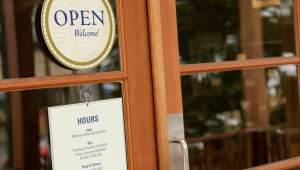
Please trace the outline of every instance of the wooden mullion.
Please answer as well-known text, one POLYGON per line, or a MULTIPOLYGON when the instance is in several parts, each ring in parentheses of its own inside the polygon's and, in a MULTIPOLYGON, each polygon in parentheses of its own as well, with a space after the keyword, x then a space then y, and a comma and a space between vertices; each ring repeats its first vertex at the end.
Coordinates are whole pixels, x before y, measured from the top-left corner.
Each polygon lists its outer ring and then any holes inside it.
POLYGON ((291 168, 298 167, 300 166, 300 157, 296 157, 294 158, 288 159, 286 160, 273 163, 261 166, 248 169, 246 170, 280 170, 287 169, 291 168))
POLYGON ((183 65, 181 66, 180 71, 181 75, 192 74, 207 72, 215 72, 224 71, 237 70, 253 68, 269 67, 281 65, 295 64, 299 64, 300 62, 300 57, 277 57, 275 58, 267 58, 255 59, 239 61, 218 62, 212 63, 199 64, 183 65))
POLYGON ((7 91, 16 91, 33 89, 48 88, 64 86, 71 86, 85 84, 100 83, 111 82, 122 81, 126 79, 127 77, 127 73, 118 71, 116 72, 92 73, 90 74, 71 75, 59 76, 44 77, 34 78, 18 79, 4 80, 0 81, 0 92, 7 91))
POLYGON ((128 81, 126 78, 123 82, 122 86, 123 92, 124 111, 125 127, 126 136, 127 156, 127 162, 128 170, 132 170, 134 169, 133 162, 133 149, 132 140, 132 136, 131 131, 132 133, 131 126, 131 122, 130 109, 130 105, 129 90, 128 81))
MULTIPOLYGON (((134 165, 133 158, 134 160, 133 149, 132 132, 131 128, 132 124, 131 125, 130 106, 129 87, 128 83, 128 79, 127 78, 123 81, 122 88, 123 93, 124 113, 126 142, 127 158, 127 164, 128 170, 132 170, 134 169, 134 165)), ((127 73, 126 46, 124 18, 124 13, 122 1, 116 0, 117 4, 118 25, 119 37, 120 51, 121 67, 121 71, 127 73)))
POLYGON ((118 26, 118 33, 119 37, 120 51, 121 67, 121 71, 128 73, 127 72, 126 53, 125 33, 124 17, 123 13, 124 9, 123 8, 122 1, 116 0, 117 4, 118 26))

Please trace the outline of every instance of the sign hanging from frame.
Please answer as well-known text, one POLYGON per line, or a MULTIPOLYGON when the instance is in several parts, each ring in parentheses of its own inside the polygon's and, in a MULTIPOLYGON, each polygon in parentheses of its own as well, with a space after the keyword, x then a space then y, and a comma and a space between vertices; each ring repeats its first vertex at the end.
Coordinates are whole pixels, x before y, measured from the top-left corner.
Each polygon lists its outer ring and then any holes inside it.
POLYGON ((38 38, 43 50, 50 59, 62 67, 74 70, 87 70, 98 66, 110 53, 113 47, 116 36, 116 23, 113 10, 108 0, 90 0, 86 1, 78 0, 44 0, 43 4, 38 7, 36 18, 36 30, 38 38))
POLYGON ((99 101, 84 103, 47 108, 51 149, 52 166, 53 170, 67 170, 65 169, 80 170, 84 169, 91 170, 107 170, 112 169, 127 170, 126 146, 123 109, 123 103, 121 98, 99 101))

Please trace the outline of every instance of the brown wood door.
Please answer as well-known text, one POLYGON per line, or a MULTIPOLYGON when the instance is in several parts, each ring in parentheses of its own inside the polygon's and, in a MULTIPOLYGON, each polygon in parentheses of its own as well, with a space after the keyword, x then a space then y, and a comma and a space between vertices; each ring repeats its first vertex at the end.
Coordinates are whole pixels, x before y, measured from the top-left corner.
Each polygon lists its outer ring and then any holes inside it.
MULTIPOLYGON (((83 74, 41 77, 30 78, 32 74, 27 75, 21 70, 27 70, 23 67, 29 67, 33 70, 34 64, 33 59, 30 55, 33 47, 31 31, 32 29, 32 24, 30 20, 33 4, 31 0, 2 0, 0 3, 3 8, 3 16, 4 20, 7 55, 9 59, 9 72, 8 79, 4 80, 0 80, 0 92, 13 92, 26 91, 34 89, 61 87, 96 83, 117 82, 122 82, 125 114, 128 167, 131 170, 154 170, 164 166, 170 166, 162 162, 158 152, 161 152, 161 145, 157 145, 157 141, 161 140, 161 136, 157 136, 156 132, 160 132, 160 126, 156 124, 155 107, 154 103, 155 99, 155 95, 153 86, 151 56, 148 15, 148 6, 146 0, 117 0, 117 8, 120 42, 115 43, 120 43, 121 71, 106 72, 83 74), (26 55, 29 59, 22 58, 21 55, 26 55)), ((13 108, 15 115, 12 115, 12 121, 13 161, 12 159, 13 169, 41 169, 38 157, 38 149, 35 143, 24 143, 24 141, 32 137, 31 136, 25 126, 30 125, 25 121, 31 119, 24 115, 20 115, 22 108, 13 108), (36 150, 31 149, 36 147, 36 150)), ((15 93, 11 102, 21 102, 21 93, 15 93)), ((33 123, 37 123, 38 119, 34 119, 33 123)), ((30 128, 36 128, 39 126, 33 126, 30 128)), ((33 113, 31 116, 38 116, 33 113)), ((164 144, 167 144, 167 137, 164 144)), ((166 122, 162 122, 164 127, 166 122)), ((35 129, 36 134, 39 129, 35 129)), ((35 138, 38 138, 37 133, 35 138)), ((162 154, 169 152, 162 152, 162 154)))
MULTIPOLYGON (((290 57, 264 58, 257 57, 259 58, 249 60, 220 62, 197 64, 192 64, 180 65, 177 22, 176 7, 180 3, 184 4, 188 2, 169 0, 163 0, 156 4, 153 2, 148 6, 149 10, 150 23, 150 36, 152 39, 152 49, 156 49, 151 54, 161 55, 164 63, 163 70, 164 74, 159 77, 164 79, 165 87, 165 106, 168 115, 183 113, 182 89, 181 82, 182 76, 203 73, 220 72, 249 69, 256 69, 264 67, 271 67, 292 64, 299 66, 300 61, 298 53, 297 55, 290 57), (156 32, 160 32, 161 36, 157 37, 156 32), (160 27, 162 29, 155 30, 160 27)), ((299 166, 300 164, 300 157, 289 159, 274 163, 269 164, 252 169, 287 169, 299 166)), ((299 10, 300 12, 299 0, 293 0, 295 15, 296 45, 297 51, 299 52, 299 28, 299 10)), ((252 23, 249 23, 256 19, 250 19, 245 15, 253 15, 249 13, 241 13, 246 17, 240 25, 247 27, 257 27, 252 23)), ((250 9, 250 6, 245 6, 246 1, 239 1, 240 7, 245 11, 250 9)), ((219 164, 218 160, 213 157, 210 161, 210 165, 219 164)), ((201 161, 202 157, 193 157, 190 161, 201 161)), ((209 159, 210 155, 215 151, 211 150, 210 153, 206 154, 203 159, 209 159)), ((239 165, 238 164, 239 160, 236 160, 237 170, 239 165)), ((251 40, 243 39, 246 43, 251 40)), ((299 97, 297 91, 295 91, 297 98, 299 97)), ((255 49, 250 49, 250 52, 257 50, 255 49)), ((250 33, 244 32, 244 36, 250 33)), ((154 81, 158 81, 158 78, 154 78, 154 81)), ((299 85, 295 88, 299 90, 299 85)), ((297 102, 298 98, 293 100, 297 102)), ((299 79, 299 73, 298 75, 297 82, 299 79)), ((264 93, 263 89, 260 93, 264 93)), ((200 168, 199 166, 194 169, 200 168)), ((226 138, 224 136, 220 138, 226 138)))

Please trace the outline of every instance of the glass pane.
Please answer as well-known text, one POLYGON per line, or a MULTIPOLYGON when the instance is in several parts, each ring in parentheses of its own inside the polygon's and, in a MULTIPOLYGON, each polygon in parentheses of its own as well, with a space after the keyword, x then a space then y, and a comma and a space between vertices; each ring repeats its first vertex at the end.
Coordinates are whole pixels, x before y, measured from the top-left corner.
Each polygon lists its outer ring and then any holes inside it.
POLYGON ((300 156, 300 130, 298 69, 296 65, 287 65, 268 68, 251 69, 223 72, 204 73, 182 76, 182 86, 184 117, 185 131, 185 136, 188 143, 190 163, 191 170, 206 169, 223 169, 238 170, 266 164, 298 156, 300 156))
POLYGON ((44 108, 47 107, 72 104, 81 103, 79 96, 79 91, 85 87, 88 87, 92 93, 92 100, 95 101, 105 99, 119 98, 122 97, 122 83, 104 83, 102 84, 95 84, 63 87, 42 89, 13 92, 1 92, 0 95, 0 169, 28 169, 43 170, 50 169, 49 166, 51 162, 49 152, 48 132, 44 108), (23 126, 19 126, 20 123, 23 126))
POLYGON ((279 0, 270 0, 268 1, 254 0, 176 0, 178 35, 180 59, 181 64, 190 64, 216 62, 251 59, 269 57, 292 56, 296 56, 295 41, 294 7, 292 0, 279 0))
MULTIPOLYGON (((26 0, 13 2, 14 6, 12 7, 16 11, 10 10, 3 11, 5 8, 10 9, 4 1, 0 0, 0 79, 16 78, 39 77, 44 76, 67 75, 74 74, 91 73, 113 71, 117 71, 121 70, 120 59, 119 36, 118 29, 116 29, 116 40, 110 55, 104 60, 102 64, 95 68, 84 71, 74 71, 63 68, 57 65, 43 53, 38 42, 35 30, 35 23, 34 23, 36 4, 40 0, 26 0), (5 20, 5 18, 11 18, 11 16, 15 15, 15 22, 13 23, 9 20, 5 20), (11 35, 16 35, 16 42, 12 41, 8 41, 11 35), (17 27, 11 27, 14 23, 17 27), (15 57, 13 60, 10 58, 15 57), (16 48, 17 52, 14 52, 16 48)), ((115 0, 109 0, 114 11, 116 19, 117 21, 117 5, 115 0)))

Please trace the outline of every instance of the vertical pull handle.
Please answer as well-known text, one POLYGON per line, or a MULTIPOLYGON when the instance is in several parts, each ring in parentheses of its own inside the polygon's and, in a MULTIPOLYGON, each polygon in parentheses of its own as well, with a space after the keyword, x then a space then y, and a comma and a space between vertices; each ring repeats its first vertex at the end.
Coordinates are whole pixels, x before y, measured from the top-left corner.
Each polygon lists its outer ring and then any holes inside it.
POLYGON ((183 156, 183 170, 189 170, 189 162, 188 153, 188 149, 186 141, 182 139, 175 139, 177 138, 173 139, 173 143, 177 143, 181 145, 183 156))

